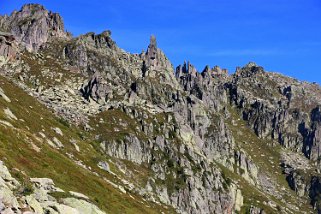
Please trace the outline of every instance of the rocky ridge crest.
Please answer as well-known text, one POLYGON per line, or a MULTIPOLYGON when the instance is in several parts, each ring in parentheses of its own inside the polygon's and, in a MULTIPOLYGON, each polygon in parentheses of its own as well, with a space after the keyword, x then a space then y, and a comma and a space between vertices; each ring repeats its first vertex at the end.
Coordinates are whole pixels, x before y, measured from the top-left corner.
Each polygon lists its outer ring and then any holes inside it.
POLYGON ((109 157, 146 167, 150 175, 142 179, 143 183, 131 189, 149 200, 171 206, 179 213, 229 213, 233 212, 268 213, 309 213, 314 208, 319 209, 318 191, 320 175, 320 121, 321 89, 318 85, 302 82, 274 73, 268 72, 254 63, 249 63, 230 76, 225 68, 206 66, 202 72, 198 72, 190 62, 185 62, 174 70, 172 65, 165 55, 157 46, 156 38, 152 35, 147 51, 140 54, 130 54, 119 48, 111 38, 111 31, 106 31, 100 34, 90 33, 74 38, 65 32, 62 20, 58 14, 47 11, 41 5, 26 5, 19 11, 0 18, 0 28, 10 33, 0 33, 0 51, 2 63, 2 75, 10 79, 50 108, 58 115, 93 134, 95 141, 100 142, 97 150, 109 157), (253 188, 253 193, 248 193, 248 188, 253 188), (298 163, 304 164, 308 167, 302 168, 298 163))

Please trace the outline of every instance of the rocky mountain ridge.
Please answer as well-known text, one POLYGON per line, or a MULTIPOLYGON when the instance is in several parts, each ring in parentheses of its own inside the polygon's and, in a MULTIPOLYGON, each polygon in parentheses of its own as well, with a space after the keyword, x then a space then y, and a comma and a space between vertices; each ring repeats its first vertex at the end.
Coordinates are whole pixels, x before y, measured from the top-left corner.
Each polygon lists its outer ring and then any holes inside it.
MULTIPOLYGON (((189 61, 175 69, 162 51, 157 46, 156 38, 152 36, 146 52, 132 54, 120 49, 112 39, 110 30, 99 34, 89 33, 75 38, 65 31, 62 19, 58 14, 48 11, 41 5, 29 4, 7 16, 0 16, 0 65, 3 84, 9 80, 14 87, 22 89, 52 111, 55 115, 45 115, 66 125, 64 133, 55 128, 44 129, 44 125, 31 131, 29 126, 17 129, 22 133, 28 132, 44 139, 50 151, 57 152, 87 173, 97 176, 107 192, 115 191, 127 200, 125 206, 134 213, 144 212, 213 213, 320 213, 320 121, 321 89, 319 85, 302 82, 266 70, 252 62, 237 70, 230 76, 224 68, 207 66, 199 73, 189 61), (76 133, 73 137, 67 136, 65 132, 76 133), (45 130, 55 136, 49 139, 45 130), (78 140, 86 150, 79 149, 78 140)), ((2 135, 24 123, 11 124, 15 114, 7 102, 13 96, 10 91, 0 90, 3 104, 2 135)), ((95 197, 96 188, 89 188, 88 201, 94 203, 107 213, 116 205, 98 203, 104 199, 95 197)), ((1 209, 19 213, 24 211, 16 206, 5 203, 1 209)), ((5 160, 15 160, 15 154, 0 153, 0 159, 7 164, 5 160)), ((48 213, 65 213, 60 210, 42 207, 48 213)), ((25 170, 26 178, 32 178, 27 166, 17 164, 25 170)), ((75 187, 77 191, 84 194, 83 189, 75 187)), ((37 213, 36 209, 32 207, 28 211, 37 213)), ((41 150, 44 145, 35 146, 41 150)), ((64 203, 69 197, 60 200, 64 203)))

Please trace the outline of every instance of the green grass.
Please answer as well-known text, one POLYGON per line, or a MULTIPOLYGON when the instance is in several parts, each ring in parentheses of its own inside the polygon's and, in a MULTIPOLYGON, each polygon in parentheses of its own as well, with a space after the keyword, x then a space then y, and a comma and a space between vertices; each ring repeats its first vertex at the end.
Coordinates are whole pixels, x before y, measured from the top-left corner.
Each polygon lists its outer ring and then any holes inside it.
MULTIPOLYGON (((62 59, 58 60, 57 56, 53 54, 49 54, 48 50, 40 51, 38 55, 30 53, 26 51, 21 55, 21 59, 25 62, 23 63, 29 66, 28 74, 29 78, 25 79, 25 83, 32 88, 36 88, 38 83, 37 84, 37 80, 42 87, 46 89, 54 85, 63 85, 66 81, 72 79, 70 78, 85 77, 81 73, 77 72, 71 72, 66 69, 62 59), (58 83, 57 79, 61 79, 58 83)), ((58 51, 62 51, 62 44, 58 44, 54 43, 52 47, 57 47, 54 53, 58 51)), ((18 72, 14 77, 18 79, 20 74, 18 72)))
MULTIPOLYGON (((142 198, 134 193, 130 193, 135 199, 131 198, 128 194, 124 194, 103 180, 103 176, 115 183, 119 182, 115 177, 97 168, 97 160, 106 160, 106 156, 98 151, 91 145, 93 141, 94 137, 61 119, 54 116, 52 112, 34 99, 5 79, 0 76, 0 86, 12 102, 8 103, 0 97, 0 119, 10 122, 16 128, 14 129, 0 125, 0 160, 3 160, 12 173, 23 182, 27 182, 30 177, 47 177, 53 179, 56 185, 60 188, 66 191, 73 191, 82 193, 88 196, 90 200, 103 210, 109 213, 159 213, 160 210, 166 213, 172 213, 173 209, 147 202, 143 202, 142 198), (59 150, 51 148, 46 142, 39 140, 40 136, 36 134, 41 131, 46 133, 47 138, 57 137, 66 146, 59 150), (99 172, 99 177, 74 163, 65 153, 73 154, 74 159, 81 160, 86 166, 91 167, 92 171, 99 172), (8 107, 18 118, 23 120, 13 121, 9 120, 2 110, 8 107), (74 138, 78 143, 81 153, 76 152, 73 146, 69 141, 74 138), (62 136, 58 135, 50 128, 59 127, 65 135, 62 136), (12 169, 17 169, 25 173, 27 177, 17 173, 12 169), (40 152, 33 150, 32 143, 40 148, 40 152)), ((31 193, 30 185, 27 183, 21 193, 27 194, 31 193)), ((143 171, 143 176, 147 176, 147 172, 143 171)))
MULTIPOLYGON (((82 193, 88 196, 90 200, 108 213, 158 213, 162 211, 166 213, 174 213, 173 209, 143 201, 142 197, 130 191, 134 199, 127 194, 122 193, 102 179, 105 178, 119 185, 119 179, 97 167, 97 162, 111 160, 110 167, 113 172, 133 183, 144 186, 153 174, 147 162, 140 165, 124 160, 118 160, 108 156, 100 151, 100 143, 105 140, 117 142, 132 134, 144 141, 162 133, 166 123, 167 113, 162 113, 154 115, 144 112, 148 117, 145 122, 153 125, 154 129, 151 137, 136 128, 141 126, 138 121, 131 118, 125 113, 120 110, 114 109, 102 112, 95 116, 90 118, 90 126, 94 128, 93 133, 88 133, 74 126, 64 119, 55 117, 51 111, 21 90, 14 86, 1 76, 0 85, 13 102, 8 104, 0 97, 0 119, 12 123, 16 128, 15 130, 0 125, 0 159, 4 160, 6 164, 24 186, 18 190, 20 194, 29 194, 33 191, 28 181, 28 177, 48 177, 53 179, 57 186, 67 191, 73 191, 82 193), (52 148, 44 142, 38 140, 40 131, 45 133, 48 138, 56 137, 66 146, 62 149, 58 150, 52 148), (65 153, 73 154, 75 160, 80 160, 93 171, 99 173, 99 177, 77 165, 65 153), (24 121, 12 121, 7 119, 2 110, 8 106, 16 116, 24 121), (130 176, 122 174, 118 164, 122 165, 134 173, 130 176), (70 139, 74 139, 78 142, 81 152, 76 152, 73 145, 69 143, 70 139), (65 136, 58 136, 51 127, 59 127, 63 132, 65 136), (31 146, 31 142, 42 150, 37 153, 31 146), (26 176, 14 170, 14 167, 26 173, 26 176), (99 121, 103 119, 103 124, 99 121)), ((276 144, 272 141, 259 139, 240 118, 236 109, 230 108, 231 118, 237 122, 235 126, 228 120, 226 121, 236 141, 237 149, 243 149, 250 155, 254 162, 270 176, 276 179, 277 183, 284 187, 289 188, 279 165, 281 146, 271 146, 276 144), (276 165, 270 164, 267 158, 272 158, 276 165)), ((273 209, 263 204, 264 201, 274 200, 279 206, 285 206, 282 202, 262 192, 257 188, 249 184, 245 179, 221 165, 217 163, 211 167, 217 167, 221 169, 224 181, 223 186, 227 190, 232 181, 237 181, 244 197, 244 206, 241 213, 246 213, 251 205, 261 207, 268 213, 276 213, 273 209)), ((26 53, 21 57, 30 67, 30 74, 35 78, 28 80, 28 85, 34 88, 34 80, 38 79, 46 87, 50 87, 55 78, 48 78, 40 72, 44 69, 50 68, 55 75, 59 74, 63 75, 61 84, 71 76, 76 77, 80 75, 66 71, 61 63, 57 61, 52 54, 50 58, 34 59, 35 55, 26 53)), ((166 185, 170 194, 186 187, 185 181, 186 177, 183 168, 177 165, 172 157, 166 156, 164 152, 157 151, 157 161, 166 163, 167 171, 165 181, 156 180, 157 184, 166 185)), ((253 91, 255 96, 276 97, 280 95, 273 85, 269 91, 246 85, 244 89, 253 91)), ((143 84, 158 83, 163 77, 158 76, 138 83, 143 84)), ((167 100, 166 91, 173 91, 172 87, 164 84, 165 90, 152 92, 156 94, 163 94, 167 100)), ((175 131, 169 133, 170 142, 179 144, 175 131)), ((51 194, 58 199, 71 196, 68 192, 51 194)), ((296 204, 295 193, 290 191, 290 195, 286 196, 286 200, 296 204)), ((192 162, 193 173, 199 172, 200 168, 192 162)), ((151 100, 155 103, 159 102, 158 96, 151 96, 151 100)), ((310 211, 311 207, 303 206, 302 210, 310 211)), ((113 67, 117 67, 117 61, 111 61, 113 67)), ((61 45, 56 44, 57 51, 61 51, 61 45)), ((188 160, 192 160, 188 154, 184 154, 188 160)), ((46 57, 52 53, 41 53, 46 57)), ((212 129, 216 129, 214 122, 212 129)), ((170 125, 175 125, 175 121, 170 125)))
POLYGON ((274 210, 270 207, 263 204, 264 201, 268 201, 269 200, 265 193, 261 192, 260 190, 255 187, 251 185, 242 177, 231 171, 230 170, 219 163, 216 162, 214 166, 212 167, 217 167, 221 169, 222 176, 225 181, 224 187, 227 189, 231 182, 237 182, 238 185, 241 190, 242 194, 244 198, 244 204, 240 213, 247 213, 248 209, 252 206, 255 206, 263 209, 267 213, 275 213, 275 210, 274 210))
MULTIPOLYGON (((242 120, 237 110, 233 107, 229 107, 229 109, 231 116, 226 122, 230 130, 231 130, 236 143, 236 147, 245 151, 259 168, 259 172, 263 172, 276 182, 280 186, 285 188, 289 194, 282 195, 287 202, 291 202, 294 206, 298 204, 298 197, 294 191, 290 189, 285 176, 282 171, 282 167, 280 166, 281 152, 283 148, 276 142, 268 139, 262 139, 257 137, 250 127, 247 126, 246 122, 242 120), (231 121, 234 120, 234 123, 231 121)), ((245 205, 244 209, 246 209, 252 204, 257 201, 261 202, 270 200, 274 201, 277 205, 281 207, 285 207, 285 204, 278 199, 271 195, 268 195, 251 186, 246 182, 240 182, 241 186, 244 188, 245 200, 245 205), (253 190, 250 195, 246 188, 250 188, 253 190), (266 196, 268 196, 268 200, 266 196)), ((312 211, 312 207, 308 205, 309 203, 307 199, 302 207, 300 207, 300 211, 305 211, 309 212, 312 211)), ((262 203, 259 207, 265 206, 262 203)), ((224 173, 228 173, 226 169, 224 173)))

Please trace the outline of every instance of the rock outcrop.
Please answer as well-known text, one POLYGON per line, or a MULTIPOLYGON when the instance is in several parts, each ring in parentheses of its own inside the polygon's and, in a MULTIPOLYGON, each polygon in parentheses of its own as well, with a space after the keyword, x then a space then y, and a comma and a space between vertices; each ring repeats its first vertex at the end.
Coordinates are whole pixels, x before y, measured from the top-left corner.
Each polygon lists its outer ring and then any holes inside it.
MULTIPOLYGON (((0 29, 11 33, 0 33, 0 55, 7 60, 2 63, 0 73, 51 109, 61 118, 64 129, 50 125, 48 138, 42 126, 34 135, 29 124, 24 132, 31 138, 35 135, 41 135, 39 141, 46 150, 51 149, 69 159, 87 173, 103 180, 112 188, 142 204, 149 202, 171 207, 178 213, 235 213, 243 211, 254 214, 273 213, 308 213, 314 208, 319 209, 321 121, 321 89, 318 85, 301 82, 278 74, 265 71, 263 67, 250 63, 236 70, 235 74, 229 75, 227 70, 216 66, 211 68, 207 65, 201 73, 189 62, 185 62, 174 70, 172 65, 158 45, 155 37, 151 36, 147 51, 140 54, 132 54, 120 49, 112 39, 110 30, 100 34, 90 33, 74 38, 65 32, 61 16, 35 4, 29 4, 8 16, 0 17, 0 29), (68 131, 73 132, 72 139, 67 139, 68 131), (87 142, 78 145, 78 140, 87 142)), ((28 196, 19 197, 14 194, 12 186, 19 187, 19 182, 9 176, 7 169, 3 167, 4 175, 0 185, 6 197, 0 205, 0 209, 21 209, 19 202, 23 199, 22 205, 34 210, 76 213, 81 210, 86 212, 101 213, 83 194, 69 192, 72 196, 57 201, 49 193, 60 191, 50 179, 31 179, 35 192, 28 196)), ((3 108, 4 118, 0 125, 12 130, 20 123, 22 114, 11 111, 12 106, 3 108)), ((0 95, 7 104, 11 103, 11 96, 0 88, 0 95)), ((38 154, 43 148, 37 148, 38 154)))
POLYGON ((233 79, 233 83, 228 85, 232 103, 233 101, 242 111, 243 119, 245 119, 259 137, 276 140, 282 145, 288 148, 303 152, 307 158, 316 161, 319 156, 319 125, 318 106, 320 102, 320 98, 314 99, 307 96, 305 91, 311 90, 311 97, 315 96, 320 93, 320 88, 316 88, 311 84, 302 83, 299 90, 298 88, 294 91, 295 85, 301 85, 298 81, 279 78, 279 75, 271 73, 265 73, 262 68, 252 63, 238 71, 233 79), (292 86, 285 86, 290 81, 292 86))
POLYGON ((19 214, 26 213, 53 213, 64 214, 68 213, 72 214, 89 213, 102 214, 104 213, 98 207, 93 204, 88 202, 88 199, 85 195, 85 198, 79 197, 82 194, 72 194, 77 197, 71 197, 63 199, 62 203, 57 201, 54 197, 49 194, 54 193, 58 192, 63 193, 64 191, 56 187, 54 183, 51 179, 45 178, 31 178, 32 186, 24 186, 18 182, 15 178, 13 178, 7 168, 1 160, 0 163, 0 213, 15 213, 19 214), (22 195, 16 192, 21 188, 24 193, 28 192, 28 195, 22 195))
POLYGON ((0 62, 4 63, 5 61, 12 60, 16 58, 17 50, 17 46, 15 42, 15 37, 11 34, 4 32, 0 32, 0 62))
MULTIPOLYGON (((145 72, 147 72, 148 68, 150 71, 157 70, 167 70, 171 71, 172 70, 172 66, 170 62, 165 55, 157 46, 157 44, 156 37, 152 35, 150 38, 150 43, 147 49, 145 56, 144 55, 141 57, 145 58, 144 60, 144 64, 146 71, 142 71, 145 72)), ((148 75, 144 74, 145 75, 147 76, 148 75)))
POLYGON ((9 16, 2 17, 0 24, 1 28, 12 34, 17 42, 30 51, 34 51, 38 50, 41 46, 52 38, 58 37, 63 38, 67 38, 68 36, 64 29, 64 25, 62 19, 59 14, 48 11, 41 5, 35 4, 28 4, 24 5, 20 11, 15 11, 9 16))

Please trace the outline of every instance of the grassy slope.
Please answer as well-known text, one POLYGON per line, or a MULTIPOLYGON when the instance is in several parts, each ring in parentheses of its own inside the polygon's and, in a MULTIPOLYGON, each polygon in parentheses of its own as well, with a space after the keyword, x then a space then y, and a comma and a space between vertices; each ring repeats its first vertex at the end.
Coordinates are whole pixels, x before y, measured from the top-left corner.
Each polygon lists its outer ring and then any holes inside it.
MULTIPOLYGON (((13 103, 7 103, 0 97, 0 119, 8 121, 19 129, 13 130, 0 125, 0 159, 5 161, 8 166, 22 170, 30 177, 49 177, 53 179, 59 188, 85 193, 103 210, 114 213, 145 213, 174 212, 170 210, 165 211, 163 207, 148 203, 142 204, 143 199, 135 194, 131 194, 136 200, 122 193, 103 181, 102 176, 116 183, 119 183, 117 178, 97 168, 98 160, 106 160, 111 158, 97 152, 99 145, 94 138, 93 134, 100 135, 100 139, 120 139, 129 133, 135 134, 141 139, 146 139, 145 135, 135 129, 137 122, 122 112, 117 110, 102 112, 96 117, 91 118, 91 125, 96 130, 92 135, 72 126, 57 118, 47 109, 25 93, 12 85, 6 79, 0 78, 0 85, 11 99, 13 103), (37 140, 39 131, 44 132, 49 139, 56 137, 65 144, 65 149, 59 150, 53 149, 45 143, 37 140), (81 160, 94 171, 101 175, 97 176, 75 164, 65 153, 73 154, 75 160, 81 160), (5 117, 2 110, 8 106, 14 114, 26 122, 16 121, 11 121, 5 117), (81 151, 80 153, 75 152, 75 148, 69 143, 70 139, 78 140, 81 151), (63 137, 59 136, 50 128, 59 127, 64 133, 63 137), (42 149, 39 153, 32 149, 30 141, 42 149), (104 123, 100 123, 100 118, 104 118, 104 123), (125 126, 120 125, 122 122, 125 126)), ((276 178, 278 185, 289 188, 278 164, 280 156, 280 147, 269 147, 266 142, 260 139, 250 130, 242 120, 238 120, 239 116, 235 110, 231 109, 232 117, 238 124, 234 126, 227 121, 236 141, 237 145, 248 153, 260 169, 265 169, 271 177, 276 178), (269 157, 273 157, 274 167, 269 162, 269 157)), ((261 202, 272 200, 283 206, 285 205, 273 197, 269 199, 266 194, 250 185, 241 177, 218 164, 227 177, 239 182, 245 199, 244 213, 251 204, 264 208, 266 212, 271 213, 276 212, 261 202)), ((51 73, 78 76, 67 71, 53 58, 36 59, 33 55, 24 54, 23 58, 30 67, 30 71, 45 87, 49 87, 55 79, 44 77, 40 71, 49 67, 51 73)), ((122 175, 131 182, 140 181, 145 181, 151 172, 145 167, 137 165, 128 161, 122 161, 125 166, 133 171, 138 172, 131 176, 122 175)), ((294 192, 289 189, 290 194, 286 199, 295 205, 296 201, 292 199, 296 197, 294 192)), ((117 166, 110 164, 112 171, 119 175, 121 174, 117 166)), ((304 206, 301 211, 310 211, 310 207, 304 206)), ((24 177, 17 172, 15 176, 24 177)), ((274 96, 272 92, 266 96, 274 96)), ((33 82, 28 83, 33 87, 33 82)), ((163 114, 159 117, 163 120, 163 114)), ((66 75, 63 75, 63 82, 66 75)))
MULTIPOLYGON (((278 190, 280 191, 281 187, 285 188, 288 194, 282 195, 285 200, 293 205, 298 206, 297 200, 298 196, 289 187, 284 174, 283 175, 281 166, 279 165, 281 156, 281 146, 269 140, 258 138, 255 134, 246 124, 240 117, 236 109, 230 107, 231 118, 226 121, 235 139, 238 148, 245 150, 262 172, 266 173, 269 177, 275 181, 278 186, 278 190), (235 120, 233 124, 231 120, 235 120)), ((243 179, 223 167, 223 170, 231 179, 238 180, 243 190, 245 202, 242 213, 246 213, 247 209, 252 205, 264 208, 267 213, 275 213, 276 211, 265 205, 261 202, 267 202, 271 200, 281 207, 285 207, 285 204, 281 201, 274 197, 269 195, 250 185, 243 179), (247 190, 251 189, 251 191, 247 190)), ((304 200, 304 206, 300 206, 300 211, 297 213, 308 212, 312 212, 312 207, 308 206, 308 200, 304 200)))
POLYGON ((67 124, 60 119, 54 116, 48 109, 4 78, 0 76, 0 86, 12 101, 10 104, 0 97, 0 120, 4 120, 9 122, 16 128, 12 128, 0 125, 0 160, 3 160, 16 177, 27 180, 30 177, 47 177, 52 178, 57 186, 65 190, 71 190, 80 192, 86 195, 103 210, 109 213, 159 213, 159 211, 163 211, 167 213, 174 211, 152 203, 144 202, 142 198, 132 193, 134 199, 127 194, 122 193, 103 180, 103 177, 117 183, 117 179, 97 168, 96 163, 100 160, 104 160, 107 158, 96 151, 92 145, 91 137, 77 128, 67 124), (52 148, 36 134, 41 131, 46 134, 47 138, 57 137, 63 143, 65 147, 59 150, 52 148), (81 160, 94 171, 99 173, 99 176, 79 166, 66 155, 66 153, 74 155, 74 159, 81 160), (18 121, 8 119, 4 113, 4 108, 8 108, 18 117, 18 121), (78 154, 69 139, 74 139, 78 141, 81 152, 78 154), (58 127, 63 131, 64 135, 59 137, 51 128, 58 127), (33 149, 32 144, 40 148, 40 153, 33 149), (19 171, 25 172, 25 176, 21 173, 19 171))

